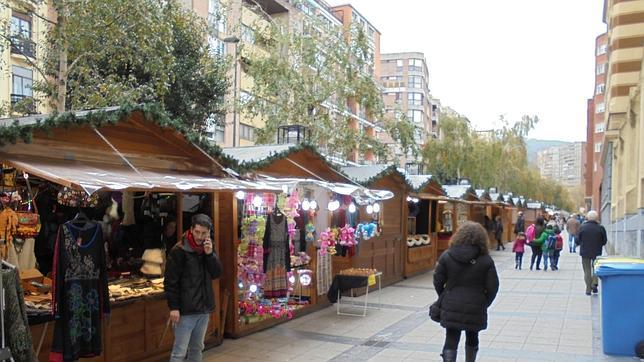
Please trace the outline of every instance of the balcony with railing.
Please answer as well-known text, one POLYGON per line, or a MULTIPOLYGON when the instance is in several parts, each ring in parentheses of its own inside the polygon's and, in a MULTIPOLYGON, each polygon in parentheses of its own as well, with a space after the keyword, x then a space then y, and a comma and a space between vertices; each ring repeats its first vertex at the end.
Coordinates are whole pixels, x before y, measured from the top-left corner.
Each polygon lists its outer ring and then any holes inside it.
POLYGON ((14 110, 18 113, 33 114, 37 113, 36 110, 36 103, 35 99, 31 96, 19 94, 11 94, 11 105, 14 110))
POLYGON ((10 38, 11 44, 11 54, 18 54, 26 56, 32 58, 36 58, 36 43, 30 40, 23 37, 17 36, 13 36, 10 38))

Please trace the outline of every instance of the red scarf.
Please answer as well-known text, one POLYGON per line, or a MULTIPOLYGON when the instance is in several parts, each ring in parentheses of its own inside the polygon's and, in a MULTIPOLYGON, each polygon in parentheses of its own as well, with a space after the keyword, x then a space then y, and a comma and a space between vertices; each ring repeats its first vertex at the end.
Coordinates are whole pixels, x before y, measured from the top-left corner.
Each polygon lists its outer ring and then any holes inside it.
POLYGON ((199 255, 204 254, 204 248, 202 244, 197 244, 191 231, 189 229, 186 233, 186 240, 187 240, 190 247, 199 255))

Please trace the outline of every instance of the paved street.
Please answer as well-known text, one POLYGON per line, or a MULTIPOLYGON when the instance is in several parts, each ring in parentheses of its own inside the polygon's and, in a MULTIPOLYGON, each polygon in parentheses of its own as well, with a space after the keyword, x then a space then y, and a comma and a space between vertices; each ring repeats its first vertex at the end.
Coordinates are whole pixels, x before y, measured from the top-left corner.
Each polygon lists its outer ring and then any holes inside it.
MULTIPOLYGON (((364 361, 441 361, 440 355, 445 331, 427 317, 427 306, 437 298, 432 286, 432 274, 428 273, 401 282, 369 295, 370 306, 382 308, 369 310, 367 317, 337 316, 335 306, 238 340, 226 340, 223 345, 208 351, 205 355, 206 361, 364 361)), ((604 356, 601 351, 601 336, 599 321, 599 296, 588 297, 584 294, 583 275, 578 255, 564 252, 560 261, 560 271, 528 271, 530 252, 524 256, 524 270, 514 270, 514 256, 507 247, 506 251, 493 253, 501 281, 499 295, 490 310, 489 328, 480 334, 480 361, 634 361, 630 358, 616 358, 604 356)), ((459 360, 464 360, 464 335, 460 342, 459 360)))

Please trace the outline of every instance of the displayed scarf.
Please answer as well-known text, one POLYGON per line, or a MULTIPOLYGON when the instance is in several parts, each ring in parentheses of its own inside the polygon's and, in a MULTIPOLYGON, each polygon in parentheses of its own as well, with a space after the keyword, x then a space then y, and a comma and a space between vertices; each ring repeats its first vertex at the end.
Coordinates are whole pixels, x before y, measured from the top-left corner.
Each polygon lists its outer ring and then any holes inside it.
POLYGON ((193 251, 195 251, 198 255, 204 254, 204 249, 203 245, 201 245, 197 244, 191 231, 189 229, 186 233, 186 241, 187 239, 189 245, 193 251))

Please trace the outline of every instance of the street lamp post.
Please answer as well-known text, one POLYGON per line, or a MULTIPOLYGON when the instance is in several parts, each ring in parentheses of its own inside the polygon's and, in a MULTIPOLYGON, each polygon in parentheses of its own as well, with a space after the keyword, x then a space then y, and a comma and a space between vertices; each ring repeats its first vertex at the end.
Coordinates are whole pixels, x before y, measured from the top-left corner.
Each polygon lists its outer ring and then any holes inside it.
POLYGON ((233 89, 233 100, 234 104, 233 113, 233 147, 237 147, 237 113, 236 109, 237 105, 236 103, 237 99, 237 86, 238 50, 238 44, 241 40, 236 36, 232 35, 227 37, 223 39, 223 42, 229 44, 235 44, 234 68, 233 89))

